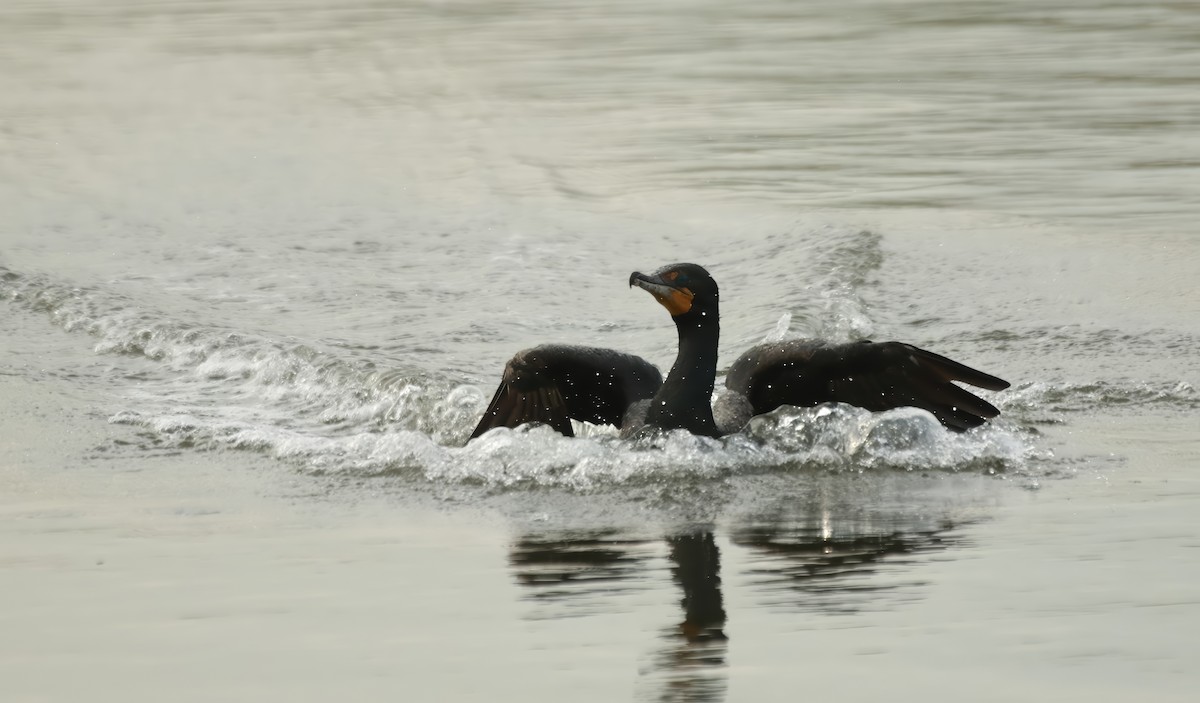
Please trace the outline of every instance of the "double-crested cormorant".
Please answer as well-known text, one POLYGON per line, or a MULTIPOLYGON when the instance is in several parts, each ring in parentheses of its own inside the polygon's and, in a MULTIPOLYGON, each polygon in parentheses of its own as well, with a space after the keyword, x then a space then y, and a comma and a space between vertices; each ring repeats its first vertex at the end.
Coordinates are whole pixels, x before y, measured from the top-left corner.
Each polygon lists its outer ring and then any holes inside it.
POLYGON ((628 284, 644 289, 669 311, 678 331, 679 353, 665 381, 656 367, 639 357, 601 348, 546 344, 519 352, 507 364, 500 385, 471 438, 495 427, 514 427, 527 423, 545 423, 568 437, 573 435, 570 419, 617 426, 625 437, 645 424, 664 429, 685 429, 695 434, 716 437, 740 430, 753 416, 770 412, 782 405, 813 406, 826 402, 842 402, 877 412, 911 405, 931 412, 947 429, 962 432, 1000 414, 993 405, 956 385, 956 381, 991 390, 1004 390, 1010 383, 933 353, 900 342, 831 344, 817 340, 793 340, 756 345, 734 361, 726 377, 726 390, 713 406, 719 332, 718 287, 703 267, 685 263, 665 266, 651 275, 633 272, 628 284))

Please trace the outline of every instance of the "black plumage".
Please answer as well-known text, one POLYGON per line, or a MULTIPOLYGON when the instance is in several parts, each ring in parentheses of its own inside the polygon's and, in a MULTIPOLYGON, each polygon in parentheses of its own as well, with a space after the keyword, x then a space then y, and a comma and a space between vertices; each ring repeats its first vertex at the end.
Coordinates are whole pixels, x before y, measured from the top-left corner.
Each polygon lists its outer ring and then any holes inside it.
POLYGON ((793 340, 757 345, 740 356, 731 366, 715 410, 711 402, 715 381, 719 335, 719 291, 708 271, 695 264, 668 265, 650 276, 635 272, 629 282, 650 292, 672 315, 679 337, 679 353, 665 381, 655 367, 639 357, 601 348, 546 345, 518 352, 507 364, 501 383, 471 438, 495 427, 513 427, 527 423, 545 423, 567 436, 573 435, 570 419, 617 426, 625 436, 645 424, 664 429, 685 429, 699 435, 718 436, 740 430, 750 418, 785 405, 812 406, 827 402, 847 403, 876 412, 910 405, 930 411, 948 430, 965 431, 999 415, 998 409, 955 383, 965 383, 992 391, 1009 387, 1006 381, 931 352, 901 342, 833 344, 816 340, 793 340))
POLYGON ((570 419, 624 427, 626 411, 636 403, 651 399, 662 385, 662 376, 658 369, 640 357, 602 348, 562 345, 544 345, 519 352, 507 363, 502 381, 472 438, 493 427, 515 427, 521 424, 538 422, 548 424, 563 435, 574 436, 570 419))

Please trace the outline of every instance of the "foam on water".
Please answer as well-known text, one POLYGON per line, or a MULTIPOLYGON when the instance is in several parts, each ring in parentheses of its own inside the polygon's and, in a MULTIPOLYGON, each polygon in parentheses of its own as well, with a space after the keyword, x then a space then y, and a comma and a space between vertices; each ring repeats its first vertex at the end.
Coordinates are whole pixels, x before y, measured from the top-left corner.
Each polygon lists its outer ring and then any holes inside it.
POLYGON ((252 450, 297 464, 304 471, 321 474, 337 473, 362 477, 392 475, 506 488, 555 487, 586 491, 608 486, 657 484, 666 481, 701 481, 768 472, 902 470, 1000 473, 1028 471, 1030 461, 1046 458, 1011 429, 997 424, 962 435, 947 434, 929 414, 909 408, 876 415, 850 406, 835 405, 816 408, 787 408, 755 419, 746 431, 717 440, 678 431, 651 434, 629 441, 603 434, 567 439, 544 425, 494 430, 462 447, 439 444, 427 433, 398 429, 326 437, 282 428, 233 423, 213 423, 188 415, 145 416, 126 410, 111 417, 112 422, 142 426, 177 446, 252 450))
MULTIPOLYGON (((0 273, 0 295, 17 307, 44 314, 66 331, 93 336, 95 354, 129 361, 125 376, 138 382, 114 385, 117 406, 111 422, 139 427, 149 433, 148 448, 223 449, 263 453, 313 473, 364 477, 400 476, 440 483, 462 483, 502 488, 555 487, 585 491, 607 486, 652 484, 667 481, 708 481, 762 472, 898 470, 1035 474, 1051 453, 1038 447, 1035 426, 1073 412, 1090 411, 1095 405, 1116 406, 1151 404, 1193 409, 1199 404, 1194 388, 1183 381, 1168 387, 1141 382, 1021 383, 1010 393, 982 394, 1006 412, 998 421, 961 435, 945 432, 929 413, 910 408, 875 414, 844 405, 782 409, 754 419, 744 431, 715 441, 681 432, 655 433, 625 442, 609 429, 577 425, 577 438, 565 438, 542 426, 495 430, 466 445, 465 441, 487 402, 487 390, 423 369, 398 369, 382 357, 366 358, 348 350, 170 319, 141 304, 98 289, 83 289, 5 270, 0 273)), ((784 314, 768 337, 787 336, 791 316, 784 314)))

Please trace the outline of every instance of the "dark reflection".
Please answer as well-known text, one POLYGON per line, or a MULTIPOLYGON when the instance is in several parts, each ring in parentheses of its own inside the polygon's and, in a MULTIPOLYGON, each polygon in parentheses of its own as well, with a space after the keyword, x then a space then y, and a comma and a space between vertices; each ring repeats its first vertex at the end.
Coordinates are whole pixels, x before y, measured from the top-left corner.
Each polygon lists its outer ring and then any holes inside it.
POLYGON ((726 619, 721 588, 719 552, 712 532, 704 529, 667 538, 673 579, 684 594, 680 602, 684 612, 684 620, 663 634, 665 648, 656 658, 656 672, 665 678, 659 698, 664 701, 720 701, 724 699, 727 687, 726 658, 727 638, 723 630, 726 619))
MULTIPOLYGON (((718 538, 714 527, 692 526, 666 535, 665 540, 632 538, 617 531, 570 531, 521 537, 513 546, 509 559, 517 581, 527 588, 527 597, 539 604, 537 618, 612 611, 624 593, 662 586, 664 555, 682 612, 661 627, 658 643, 641 666, 641 683, 652 688, 647 697, 663 701, 723 701, 727 691, 727 623, 718 538)), ((958 544, 955 521, 945 517, 933 518, 919 507, 866 509, 853 505, 852 494, 847 501, 821 494, 786 502, 781 508, 744 517, 728 528, 730 546, 737 548, 737 587, 750 590, 762 607, 835 615, 889 607, 920 596, 922 581, 913 577, 922 555, 958 544)))
POLYGON ((723 631, 726 616, 722 601, 719 552, 711 531, 704 530, 668 538, 674 579, 683 591, 682 606, 686 617, 678 629, 689 642, 699 642, 716 639, 721 640, 726 639, 723 631))
POLYGON ((518 582, 530 588, 527 597, 545 603, 559 603, 585 611, 602 610, 602 597, 638 589, 649 577, 646 561, 653 555, 654 540, 623 539, 614 531, 567 531, 553 534, 524 536, 511 547, 509 561, 518 582))
POLYGON ((823 531, 790 526, 784 529, 762 526, 735 531, 733 543, 759 551, 758 563, 749 572, 755 584, 766 592, 771 603, 834 613, 853 613, 870 606, 881 607, 904 598, 906 587, 923 585, 921 580, 891 580, 883 584, 871 576, 881 568, 897 569, 911 563, 913 555, 934 549, 942 549, 954 543, 953 538, 944 535, 955 526, 948 523, 938 529, 913 532, 865 533, 856 534, 853 527, 845 534, 829 534, 823 531))
MULTIPOLYGON (((663 648, 651 656, 646 674, 662 681, 661 701, 723 701, 727 686, 725 672, 726 650, 725 613, 721 588, 719 551, 711 529, 698 528, 665 538, 672 579, 681 591, 682 621, 675 619, 661 633, 663 648)), ((603 611, 613 606, 612 597, 649 586, 653 558, 661 553, 661 543, 656 540, 623 538, 616 531, 565 531, 561 533, 523 536, 512 547, 509 560, 518 583, 529 588, 528 597, 544 606, 576 606, 557 612, 559 616, 603 611)), ((554 617, 545 611, 536 617, 554 617)))

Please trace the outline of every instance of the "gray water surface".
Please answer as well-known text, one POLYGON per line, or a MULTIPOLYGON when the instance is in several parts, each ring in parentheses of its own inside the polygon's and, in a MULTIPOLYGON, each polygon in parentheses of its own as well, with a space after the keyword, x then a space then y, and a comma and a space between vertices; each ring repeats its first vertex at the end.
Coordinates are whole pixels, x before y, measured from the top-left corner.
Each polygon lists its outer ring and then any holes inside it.
POLYGON ((12 0, 0 8, 0 229, 0 686, 4 700, 548 700, 793 701, 800 695, 838 700, 1192 700, 1198 682, 1191 655, 1200 618, 1197 540, 1200 280, 1200 15, 1190 3, 1024 2, 373 2, 12 0), (987 427, 955 436, 912 409, 873 415, 850 408, 784 409, 719 442, 678 433, 631 443, 589 426, 569 440, 542 428, 497 431, 465 444, 511 353, 544 341, 613 346, 669 368, 676 340, 667 317, 627 276, 678 260, 705 264, 722 287, 721 369, 757 341, 805 336, 907 340, 1013 381, 1010 391, 983 394, 1004 413, 987 427))

